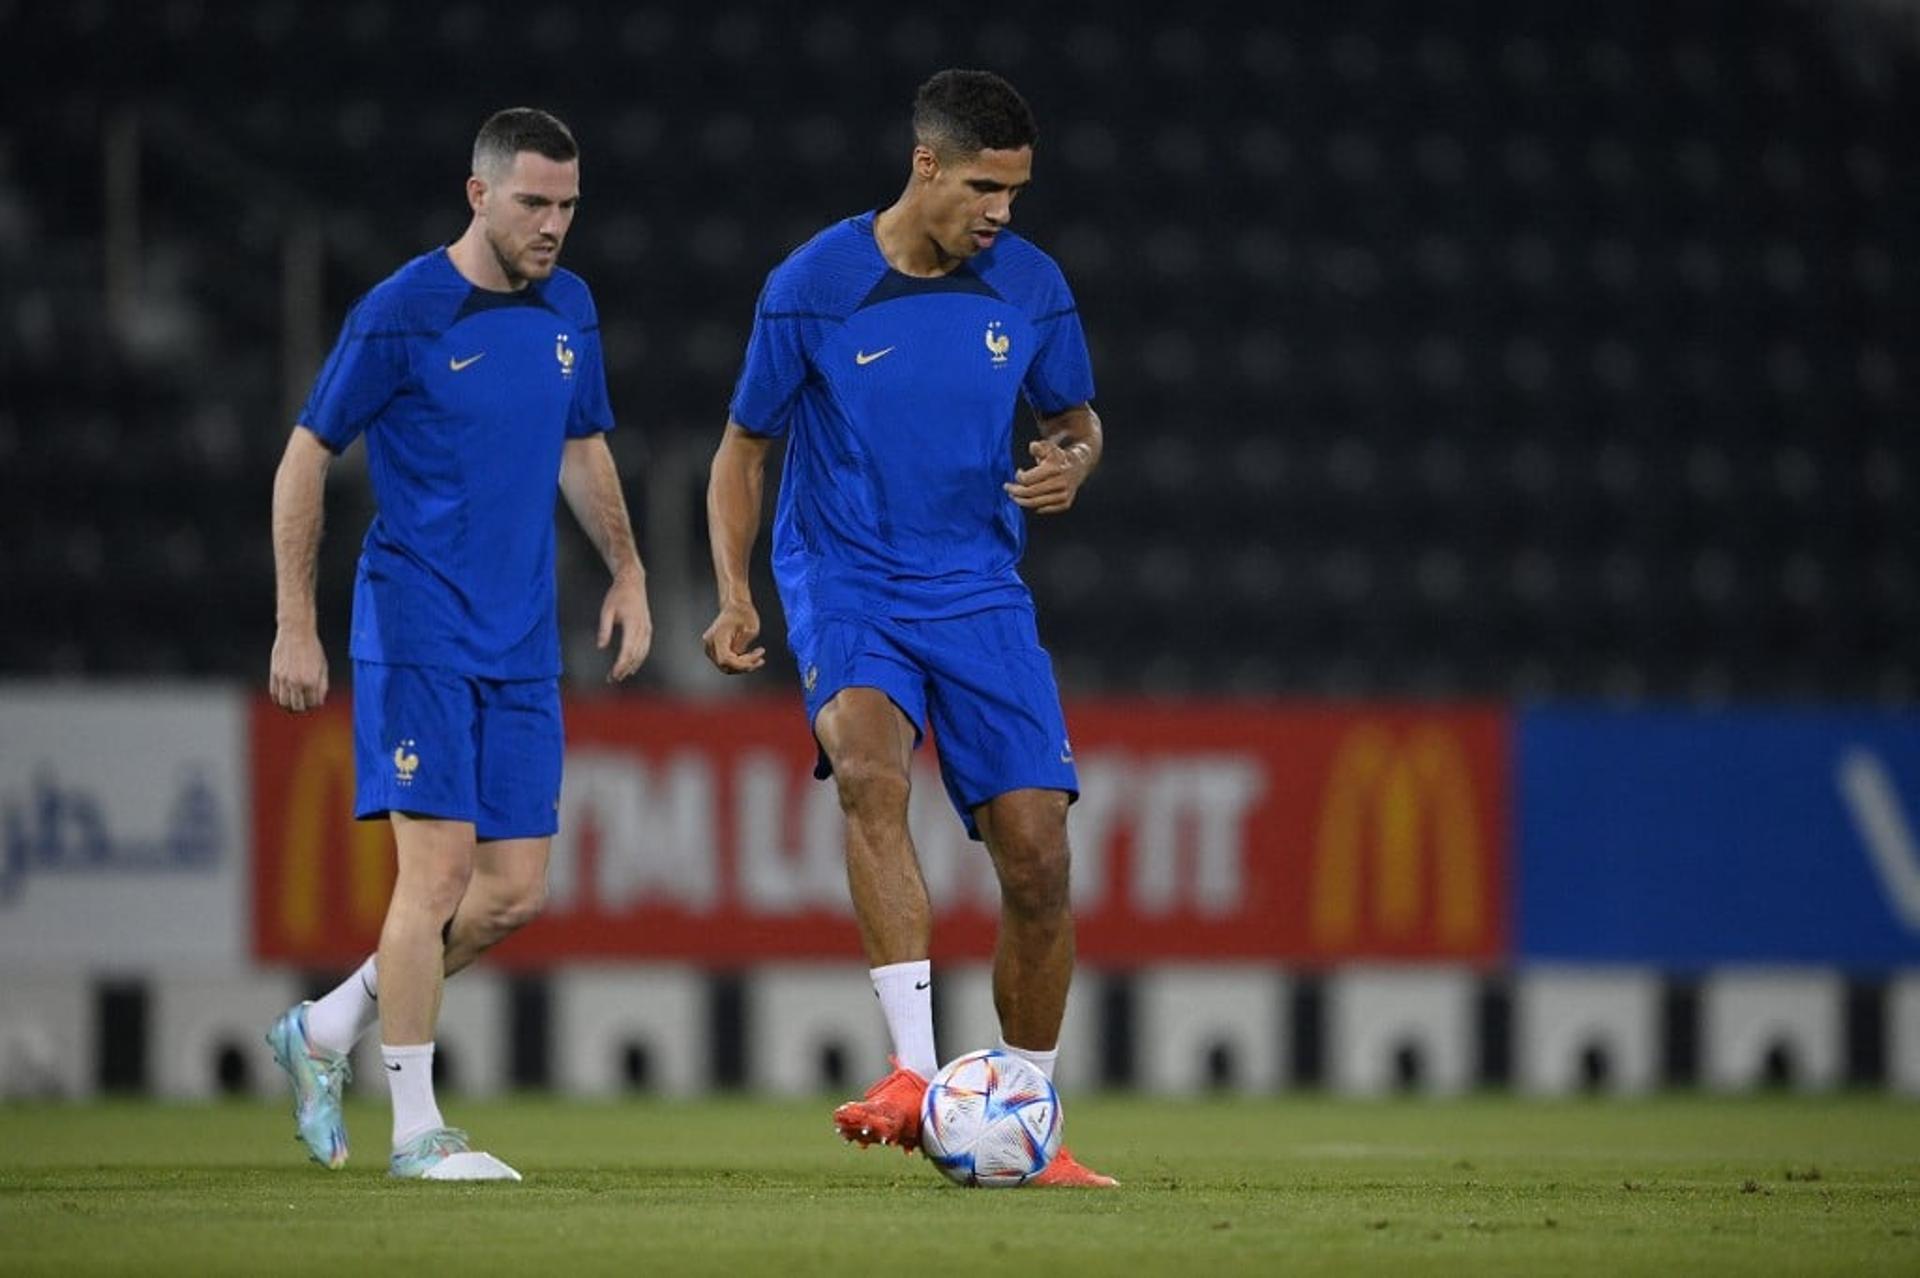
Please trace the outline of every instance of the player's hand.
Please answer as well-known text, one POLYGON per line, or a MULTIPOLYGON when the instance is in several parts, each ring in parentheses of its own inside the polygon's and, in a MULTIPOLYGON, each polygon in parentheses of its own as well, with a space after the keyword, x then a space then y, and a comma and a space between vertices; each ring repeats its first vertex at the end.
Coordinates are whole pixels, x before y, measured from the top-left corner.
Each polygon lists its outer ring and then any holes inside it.
POLYGON ((1004 485, 1005 490, 1018 505, 1039 514, 1051 514, 1063 512, 1070 508, 1088 472, 1084 454, 1077 449, 1064 449, 1050 439, 1033 440, 1029 447, 1036 464, 1016 472, 1015 480, 1004 485))
POLYGON ((316 633, 311 630, 286 630, 277 630, 271 656, 269 690, 273 701, 285 710, 300 713, 319 708, 325 701, 328 689, 328 672, 324 652, 316 633))
POLYGON ((597 645, 602 651, 609 647, 616 625, 620 632, 620 644, 608 675, 608 682, 621 682, 636 672, 649 654, 652 640, 652 621, 643 577, 624 573, 615 578, 604 599, 599 621, 597 645))
POLYGON ((732 603, 723 607, 714 621, 703 634, 702 641, 707 656, 718 669, 727 674, 747 673, 762 668, 765 660, 765 647, 748 647, 759 635, 760 621, 756 609, 749 603, 732 603))

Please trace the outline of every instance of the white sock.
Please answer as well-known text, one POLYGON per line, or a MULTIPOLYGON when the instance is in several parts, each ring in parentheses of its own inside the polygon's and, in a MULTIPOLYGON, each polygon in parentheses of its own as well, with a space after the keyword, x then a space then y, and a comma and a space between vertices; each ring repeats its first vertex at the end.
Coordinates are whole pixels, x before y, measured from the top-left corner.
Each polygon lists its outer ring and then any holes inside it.
POLYGON ((1013 1046, 1002 1036, 999 1050, 1022 1058, 1033 1064, 1051 1081, 1053 1077, 1058 1054, 1058 1048, 1044 1051, 1013 1046))
POLYGON ((376 956, 369 956, 361 966, 343 982, 310 1006, 307 1013, 307 1033, 311 1043, 326 1050, 343 1054, 350 1052, 355 1044, 378 1019, 376 956))
POLYGON ((395 1046, 382 1043, 381 1054, 391 1094, 393 1121, 393 1144, 395 1148, 422 1133, 445 1125, 434 1096, 432 1072, 434 1044, 395 1046))
POLYGON ((929 1079, 938 1071, 932 1020, 930 962, 924 959, 872 968, 870 974, 875 991, 879 998, 894 1047, 894 1056, 901 1066, 929 1079))

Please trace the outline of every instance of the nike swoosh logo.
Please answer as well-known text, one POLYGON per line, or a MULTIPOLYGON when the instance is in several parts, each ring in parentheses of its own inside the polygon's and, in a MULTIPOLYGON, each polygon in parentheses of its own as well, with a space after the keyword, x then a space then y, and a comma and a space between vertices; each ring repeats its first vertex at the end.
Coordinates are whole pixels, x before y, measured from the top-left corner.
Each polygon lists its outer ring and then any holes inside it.
POLYGON ((459 372, 463 370, 484 357, 485 351, 463 359, 450 358, 449 367, 451 371, 459 372))
POLYGON ((401 1072, 402 1066, 398 1064, 389 1063, 385 1065, 389 1071, 396 1072, 401 1072))
POLYGON ((856 364, 861 367, 871 363, 896 350, 894 345, 869 354, 862 351, 856 351, 856 364))
POLYGON ((921 990, 928 989, 931 984, 930 979, 914 983, 914 990, 921 990))

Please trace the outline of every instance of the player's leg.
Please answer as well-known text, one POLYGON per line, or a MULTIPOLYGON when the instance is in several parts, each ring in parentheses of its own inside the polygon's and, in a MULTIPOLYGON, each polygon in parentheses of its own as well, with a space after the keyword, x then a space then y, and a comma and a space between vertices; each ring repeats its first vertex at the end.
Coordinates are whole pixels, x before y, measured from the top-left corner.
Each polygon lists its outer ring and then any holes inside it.
MULTIPOLYGON (((1057 1060, 1057 1046, 1074 965, 1074 931, 1070 905, 1069 858, 1066 822, 1067 794, 1057 790, 1021 789, 1004 793, 973 809, 974 820, 991 853, 1002 892, 1001 924, 996 946, 993 979, 995 1006, 1002 1026, 1002 1048, 1029 1060, 1051 1080, 1057 1060)), ((1063 1145, 1049 1164, 1030 1184, 1044 1187, 1114 1187, 1118 1182, 1081 1164, 1063 1145)))
POLYGON ((434 1037, 443 982, 445 935, 475 870, 476 840, 472 822, 413 816, 395 811, 391 816, 397 848, 397 875, 380 938, 378 965, 383 978, 380 1005, 381 1050, 393 1103, 393 1143, 396 1151, 422 1134, 445 1126, 435 1099, 431 1074, 434 1037))
MULTIPOLYGON (((451 977, 540 913, 546 899, 546 869, 550 853, 551 839, 479 841, 473 875, 447 933, 443 967, 444 976, 451 977)), ((371 956, 330 991, 287 1014, 295 1017, 281 1033, 296 1036, 303 1033, 310 1052, 343 1059, 379 1020, 379 975, 377 954, 371 956)))
MULTIPOLYGON (((550 858, 551 838, 480 840, 477 849, 473 876, 447 931, 443 973, 449 978, 541 912, 546 898, 546 870, 550 858)), ((379 1020, 379 976, 377 955, 371 955, 336 987, 318 999, 292 1010, 303 1015, 305 1040, 312 1051, 343 1059, 379 1020)), ((288 1032, 298 1034, 302 1023, 295 1020, 288 1032)))
MULTIPOLYGON (((537 916, 544 906, 551 838, 521 840, 481 840, 477 847, 473 875, 447 932, 443 963, 445 978, 463 970, 488 949, 537 916)), ((311 1054, 342 1061, 379 1018, 378 954, 374 954, 329 993, 291 1010, 274 1032, 292 1037, 302 1034, 311 1054)))
MULTIPOLYGON (((471 820, 474 813, 473 696, 463 677, 435 670, 355 662, 352 688, 356 783, 355 816, 361 819, 385 819, 394 811, 429 813, 448 819, 471 820)), ((372 957, 346 981, 319 1001, 290 1008, 269 1030, 268 1041, 292 1085, 297 1133, 315 1160, 331 1168, 346 1162, 347 1142, 341 1101, 343 1085, 351 1075, 347 1052, 378 1016, 379 961, 372 957)))
POLYGON ((378 969, 377 954, 369 954, 357 968, 331 990, 306 1006, 306 1020, 309 1039, 316 1047, 341 1055, 349 1053, 359 1041, 378 1021, 378 969))
MULTIPOLYGON (((466 837, 460 880, 443 884, 452 894, 434 896, 432 965, 409 970, 429 974, 432 999, 423 1024, 429 1035, 437 1021, 443 980, 538 914, 545 901, 545 878, 558 806, 563 739, 557 680, 502 681, 473 678, 466 682, 473 721, 473 822, 462 827, 466 837)), ((464 1133, 444 1126, 436 1107, 425 1109, 396 1092, 394 1152, 390 1174, 431 1178, 519 1179, 512 1169, 490 1155, 470 1151, 464 1133)), ((413 1033, 423 1022, 398 1018, 419 1016, 421 1009, 411 997, 399 1008, 385 936, 379 966, 389 976, 382 1000, 383 1056, 390 1082, 416 1088, 423 1080, 431 1103, 431 1078, 410 1077, 408 1056, 389 1035, 397 1029, 413 1033)), ((431 1065, 430 1040, 417 1039, 427 1046, 411 1055, 431 1065)))
POLYGON ((1033 1054, 1049 1075, 1073 968, 1074 936, 1071 911, 1067 811, 1079 785, 1049 657, 1040 646, 1030 609, 999 608, 957 619, 922 624, 919 655, 930 674, 929 708, 948 794, 972 835, 987 844, 1001 889, 1001 924, 995 951, 993 991, 1004 1040, 1014 1050, 1033 1054))
POLYGON ((445 973, 451 976, 540 914, 547 899, 547 874, 553 834, 557 831, 564 739, 558 680, 476 681, 480 700, 477 757, 477 847, 474 873, 449 929, 445 957, 445 973))
POLYGON ((836 693, 814 718, 815 734, 836 784, 846 823, 846 859, 850 893, 870 973, 894 1046, 894 1069, 859 1098, 837 1108, 834 1121, 843 1138, 862 1144, 897 1144, 906 1151, 917 1147, 919 1105, 927 1080, 937 1068, 931 1009, 931 972, 927 956, 931 937, 931 908, 907 824, 911 756, 918 731, 893 698, 877 687, 853 686, 836 693))
POLYGON ((837 1108, 835 1126, 848 1141, 918 1147, 919 1101, 936 1066, 931 1007, 931 972, 927 959, 932 914, 907 824, 911 757, 925 717, 925 676, 904 653, 896 627, 883 621, 828 618, 791 635, 803 676, 807 712, 820 753, 816 777, 833 777, 846 820, 846 854, 850 892, 872 980, 893 1045, 892 1070, 858 1099, 837 1108))
POLYGON ((552 839, 548 838, 482 840, 477 846, 474 873, 451 922, 444 957, 444 972, 448 978, 472 964, 480 955, 538 916, 544 907, 552 839))
POLYGON ((1074 927, 1070 906, 1066 792, 1030 788, 1007 791, 972 810, 975 823, 992 857, 1001 892, 1001 919, 993 966, 993 996, 1005 1045, 1030 1058, 1051 1077, 1074 964, 1074 927))
MULTIPOLYGON (((1031 611, 1008 607, 926 626, 924 661, 931 673, 930 712, 949 796, 973 835, 986 841, 1001 889, 1002 913, 995 953, 993 989, 1005 1049, 1025 1057, 1052 1078, 1074 962, 1067 810, 1079 787, 1050 660, 1039 643, 1031 611)), ((1115 1181, 1083 1167, 1064 1148, 1032 1184, 1110 1186, 1115 1181)))
POLYGON ((476 871, 478 843, 472 822, 392 814, 399 866, 377 956, 384 983, 380 1002, 381 1056, 392 1104, 393 1142, 388 1174, 398 1178, 519 1180, 518 1173, 490 1155, 472 1151, 465 1132, 447 1125, 438 1107, 433 1080, 434 1041, 445 969, 445 935, 476 871))
POLYGON ((907 824, 911 758, 916 732, 899 707, 878 687, 848 687, 833 698, 814 720, 816 737, 829 763, 846 821, 846 857, 850 891, 864 950, 871 966, 878 967, 926 958, 931 935, 931 909, 907 824))

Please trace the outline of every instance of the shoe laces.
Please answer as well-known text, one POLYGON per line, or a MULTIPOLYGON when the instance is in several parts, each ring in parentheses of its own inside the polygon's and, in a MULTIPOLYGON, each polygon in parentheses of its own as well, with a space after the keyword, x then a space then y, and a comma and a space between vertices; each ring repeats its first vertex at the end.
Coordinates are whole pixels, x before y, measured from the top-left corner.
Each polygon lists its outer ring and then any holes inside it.
POLYGON ((336 1076, 341 1088, 352 1081, 354 1075, 350 1058, 343 1056, 332 1060, 322 1060, 316 1057, 317 1067, 315 1073, 316 1078, 322 1087, 331 1089, 336 1076))

